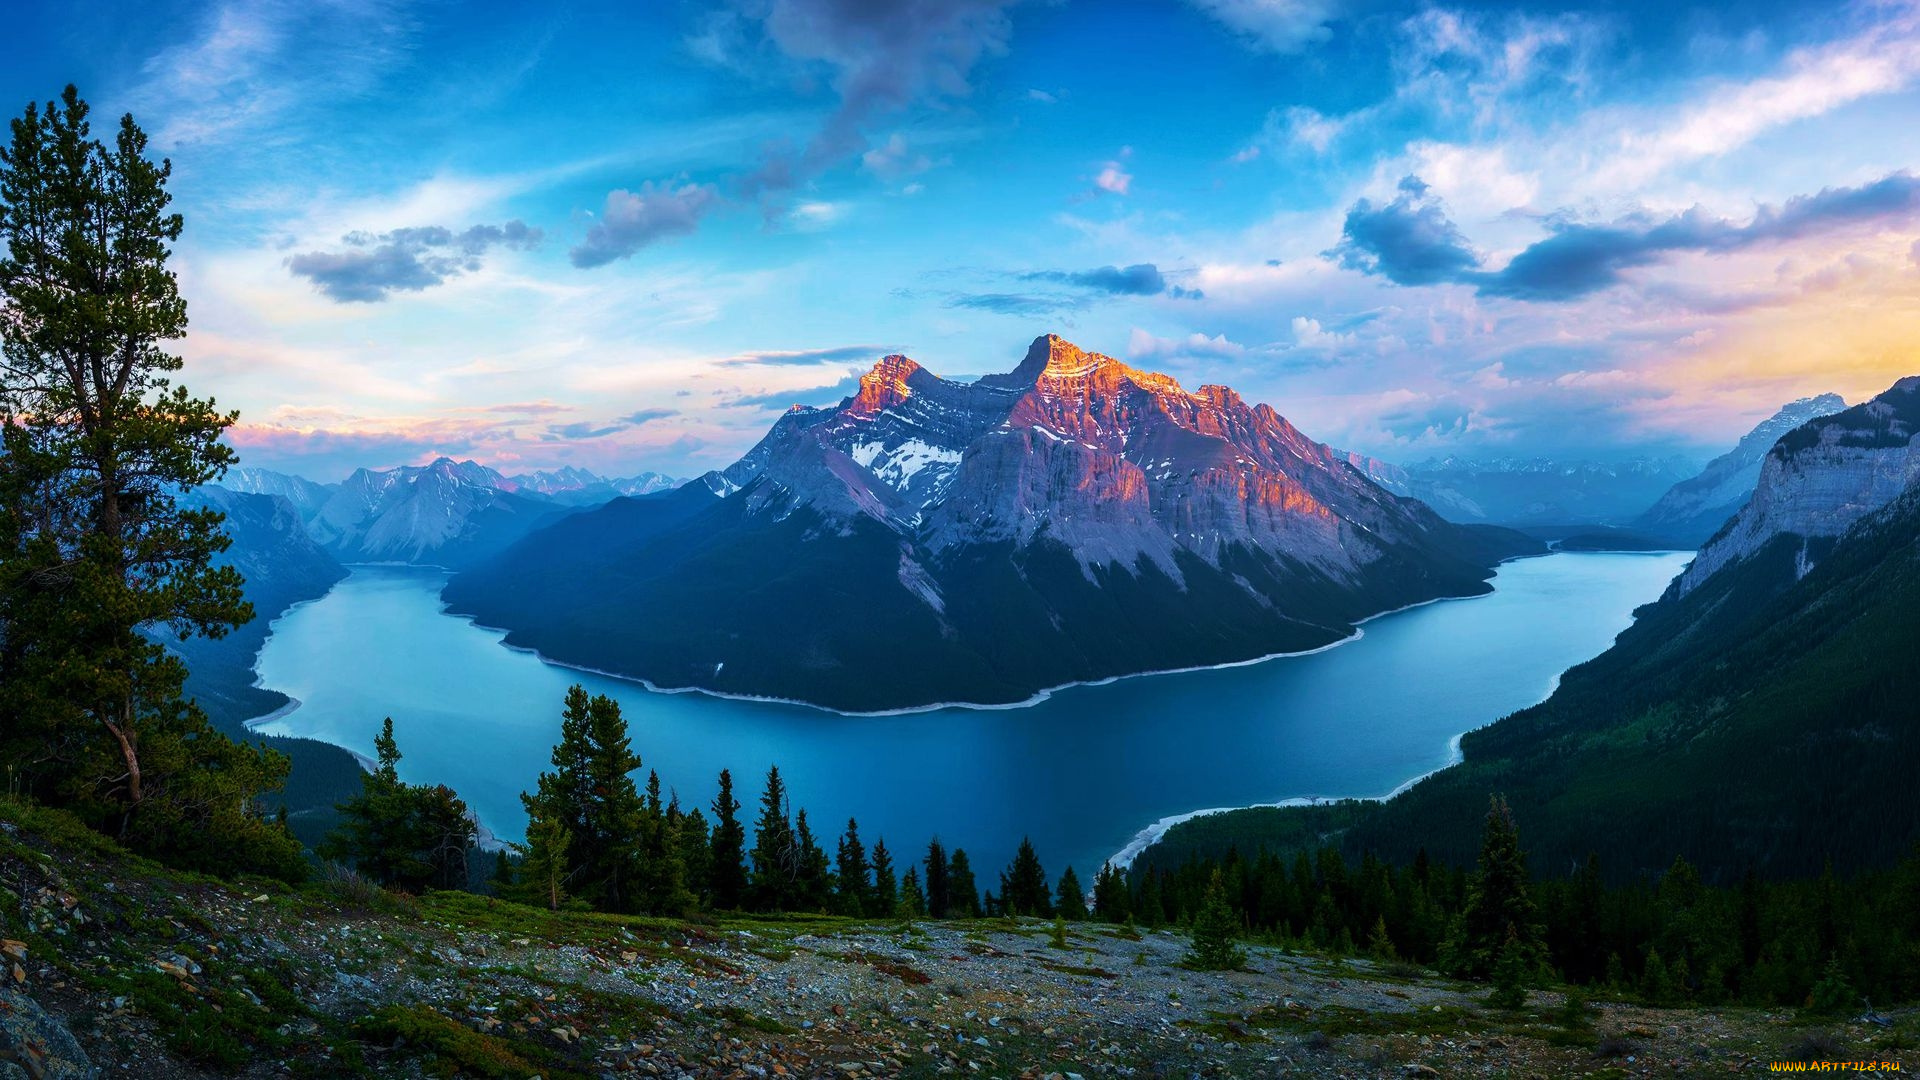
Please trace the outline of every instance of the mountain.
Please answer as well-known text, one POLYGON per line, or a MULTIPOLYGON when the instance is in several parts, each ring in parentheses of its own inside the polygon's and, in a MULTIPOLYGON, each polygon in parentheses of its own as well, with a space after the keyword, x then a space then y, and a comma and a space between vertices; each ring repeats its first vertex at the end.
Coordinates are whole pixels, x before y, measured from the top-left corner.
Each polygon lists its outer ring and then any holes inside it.
POLYGON ((471 461, 459 462, 443 457, 426 466, 407 466, 379 471, 359 469, 337 487, 308 519, 308 528, 314 539, 343 561, 391 561, 455 566, 494 554, 535 528, 569 512, 544 498, 519 493, 518 485, 493 469, 471 461))
POLYGON ((522 494, 537 494, 566 505, 583 506, 604 503, 620 497, 648 495, 678 487, 685 482, 656 472, 644 472, 628 478, 601 477, 587 470, 567 466, 557 470, 533 472, 514 476, 510 479, 522 494))
POLYGON ((1465 523, 1488 522, 1511 526, 1534 525, 1621 524, 1631 520, 1675 484, 1694 475, 1694 463, 1681 458, 1643 458, 1614 462, 1505 457, 1484 459, 1449 457, 1429 460, 1401 468, 1361 457, 1370 476, 1396 494, 1421 499, 1450 521, 1465 523))
POLYGON ((1710 462, 1699 475, 1676 484, 1633 523, 1639 530, 1697 546, 1707 540, 1748 501, 1758 483, 1763 459, 1781 436, 1809 421, 1841 411, 1847 404, 1839 395, 1829 393, 1792 401, 1743 437, 1733 449, 1710 462))
POLYGON ((316 512, 328 499, 337 485, 323 485, 299 476, 253 467, 236 467, 228 470, 220 482, 219 487, 235 492, 277 496, 285 499, 305 518, 316 512))
POLYGON ((1265 405, 1250 406, 1224 385, 1193 390, 1049 335, 1036 340, 1015 370, 966 383, 944 380, 905 356, 883 357, 836 408, 792 407, 740 461, 667 494, 620 501, 547 527, 449 582, 448 603, 557 659, 642 677, 662 686, 798 699, 839 709, 882 710, 956 701, 1005 704, 1067 682, 1241 660, 1324 645, 1352 635, 1356 620, 1419 600, 1482 593, 1495 561, 1543 548, 1516 533, 1450 525, 1420 503, 1390 494, 1265 405))
POLYGON ((1424 852, 1463 866, 1474 858, 1490 792, 1504 793, 1522 823, 1534 865, 1559 871, 1594 853, 1608 876, 1626 880, 1660 872, 1679 854, 1710 880, 1733 881, 1750 867, 1775 878, 1888 866, 1920 841, 1920 818, 1902 798, 1920 765, 1920 664, 1920 424, 1920 377, 1913 377, 1866 403, 1808 423, 1783 435, 1767 454, 1752 501, 1701 552, 1689 569, 1599 657, 1566 672, 1550 699, 1463 737, 1460 762, 1385 803, 1225 814, 1195 831, 1250 851, 1272 838, 1338 834, 1344 847, 1393 860, 1424 852))
POLYGON ((1677 585, 1681 593, 1691 591, 1724 566, 1753 555, 1784 535, 1800 540, 1802 571, 1851 526, 1905 492, 1920 469, 1920 459, 1911 440, 1920 426, 1920 375, 1903 379, 1871 401, 1800 426, 1782 436, 1764 456, 1752 497, 1706 544, 1677 585))

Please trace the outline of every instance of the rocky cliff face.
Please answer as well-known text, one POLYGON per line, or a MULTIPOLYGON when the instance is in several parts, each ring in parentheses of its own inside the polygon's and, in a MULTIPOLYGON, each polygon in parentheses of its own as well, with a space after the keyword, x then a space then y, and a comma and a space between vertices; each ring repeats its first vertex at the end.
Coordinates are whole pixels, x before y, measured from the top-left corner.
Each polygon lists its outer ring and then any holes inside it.
POLYGON ((1734 449, 1710 462, 1699 475, 1675 485, 1634 523, 1636 528, 1694 545, 1706 541, 1749 500, 1759 480, 1762 464, 1771 448, 1782 436, 1810 421, 1845 410, 1847 404, 1839 395, 1830 393, 1792 401, 1743 437, 1734 449))
POLYGON ((1423 599, 1480 592, 1497 558, 1539 549, 1524 537, 1452 526, 1419 502, 1394 496, 1265 405, 1250 405, 1223 385, 1193 389, 1049 335, 1036 340, 1015 370, 968 383, 945 380, 903 355, 883 357, 836 408, 791 408, 742 459, 662 499, 626 500, 543 531, 449 585, 448 601, 551 655, 676 686, 794 698, 850 709, 885 709, 942 701, 1005 702, 1062 682, 1257 657, 1337 641, 1363 616, 1423 599))
POLYGON ((1705 546, 1674 587, 1684 596, 1721 568, 1752 555, 1778 535, 1791 535, 1804 540, 1801 574, 1817 559, 1823 542, 1838 537, 1859 520, 1887 505, 1912 485, 1920 466, 1920 376, 1909 376, 1873 400, 1800 426, 1781 437, 1766 454, 1751 500, 1705 546))

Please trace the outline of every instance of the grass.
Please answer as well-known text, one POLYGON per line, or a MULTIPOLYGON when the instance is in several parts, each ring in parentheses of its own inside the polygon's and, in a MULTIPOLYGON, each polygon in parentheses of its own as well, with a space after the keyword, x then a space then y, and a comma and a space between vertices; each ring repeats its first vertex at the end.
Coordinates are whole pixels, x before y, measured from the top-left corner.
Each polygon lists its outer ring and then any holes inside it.
POLYGON ((474 1076, 495 1080, 520 1080, 537 1074, 555 1080, 582 1078, 582 1074, 556 1066, 552 1054, 525 1040, 512 1040, 475 1031, 424 1006, 388 1006, 356 1024, 356 1033, 367 1043, 385 1043, 419 1060, 428 1074, 441 1077, 474 1076))

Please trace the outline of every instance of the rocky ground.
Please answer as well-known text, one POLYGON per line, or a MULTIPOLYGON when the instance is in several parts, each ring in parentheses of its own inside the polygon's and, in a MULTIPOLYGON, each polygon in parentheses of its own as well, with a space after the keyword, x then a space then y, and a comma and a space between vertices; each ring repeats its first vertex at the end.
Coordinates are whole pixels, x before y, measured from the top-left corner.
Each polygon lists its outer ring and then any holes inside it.
POLYGON ((1786 1011, 1651 1009, 1599 1001, 1583 1023, 1568 1022, 1558 993, 1535 992, 1526 1012, 1503 1012, 1482 1004, 1485 991, 1420 972, 1253 949, 1246 971, 1213 974, 1185 969, 1182 934, 1073 923, 1059 939, 1050 924, 1032 921, 876 923, 820 918, 683 921, 544 912, 457 893, 394 899, 348 878, 292 889, 261 882, 226 883, 166 871, 123 854, 61 817, 0 803, 0 1080, 82 1077, 593 1077, 968 1076, 991 1077, 1654 1077, 1752 1074, 1776 1060, 1883 1061, 1920 1069, 1920 1016, 1907 1010, 1875 1022, 1813 1022, 1786 1011))

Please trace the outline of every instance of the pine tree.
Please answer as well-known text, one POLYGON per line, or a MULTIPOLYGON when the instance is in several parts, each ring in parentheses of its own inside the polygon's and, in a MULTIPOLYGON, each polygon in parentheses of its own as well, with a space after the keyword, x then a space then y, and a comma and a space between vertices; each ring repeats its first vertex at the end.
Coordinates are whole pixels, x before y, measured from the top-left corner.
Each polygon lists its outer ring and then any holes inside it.
POLYGON ((963 849, 955 848, 950 858, 947 875, 948 879, 949 903, 952 917, 965 918, 980 918, 983 912, 981 901, 969 859, 963 849))
POLYGON ((840 913, 857 917, 867 914, 873 904, 873 887, 869 880, 869 868, 866 850, 859 836, 857 821, 850 817, 845 832, 838 845, 836 859, 837 907, 840 913))
POLYGON ((554 770, 540 774, 535 793, 521 796, 530 819, 552 819, 569 833, 567 878, 576 892, 604 911, 635 911, 645 900, 639 875, 647 808, 630 774, 643 764, 632 751, 618 703, 604 695, 590 696, 577 684, 568 690, 562 715, 561 738, 550 755, 554 770))
POLYGON ((1094 915, 1102 921, 1112 923, 1123 923, 1132 917, 1132 897, 1123 872, 1109 863, 1104 864, 1096 876, 1094 887, 1094 915))
POLYGON ((1399 956, 1387 928, 1384 916, 1379 916, 1376 920, 1368 940, 1368 953, 1373 959, 1384 963, 1398 960, 1399 956))
POLYGON ((917 868, 910 866, 901 884, 900 895, 897 912, 902 918, 913 918, 927 916, 929 909, 929 901, 921 886, 917 868))
POLYGON ((1540 967, 1545 958, 1534 904, 1530 896, 1527 871, 1516 824, 1504 797, 1491 798, 1477 870, 1462 915, 1459 939, 1450 950, 1454 974, 1475 978, 1489 977, 1507 947, 1519 948, 1518 962, 1526 971, 1540 967))
POLYGON ((1061 917, 1070 921, 1085 921, 1089 916, 1083 889, 1073 867, 1068 865, 1059 881, 1056 893, 1056 910, 1061 917))
POLYGON ((927 914, 932 918, 941 919, 949 917, 952 904, 950 888, 950 868, 947 854, 936 836, 929 844, 925 860, 925 902, 927 914))
POLYGON ((686 888, 696 903, 714 907, 712 887, 713 858, 709 829, 704 815, 698 808, 677 817, 673 824, 676 851, 684 871, 686 888))
POLYGON ((679 847, 677 806, 671 814, 663 802, 658 773, 650 770, 644 799, 640 809, 631 907, 655 913, 682 914, 693 904, 694 898, 686 886, 686 870, 679 847))
POLYGON ((710 895, 712 907, 722 910, 739 910, 745 901, 747 892, 744 830, 737 817, 741 805, 734 796, 731 773, 724 768, 719 775, 719 792, 712 806, 715 815, 711 843, 710 895))
POLYGON ((466 803, 447 785, 426 785, 411 789, 423 859, 427 869, 424 885, 443 890, 466 890, 470 883, 469 855, 477 837, 477 824, 466 803))
POLYGON ((1247 957, 1235 942, 1240 922, 1228 902, 1222 872, 1216 868, 1212 874, 1199 911, 1194 920, 1188 965, 1201 970, 1236 970, 1244 966, 1247 957))
POLYGON ((1045 873, 1029 838, 1024 837, 1003 879, 1001 902, 1006 915, 1048 917, 1054 913, 1045 873))
POLYGON ((1149 929, 1156 929, 1166 921, 1166 912, 1163 900, 1160 877, 1157 872, 1150 868, 1144 872, 1144 880, 1134 907, 1141 922, 1149 929))
POLYGON ((795 885, 800 874, 799 855, 789 815, 786 790, 776 765, 769 769, 751 856, 752 864, 749 889, 751 908, 756 911, 775 912, 795 910, 797 891, 795 885))
POLYGON ((1499 951, 1493 974, 1494 988, 1488 999, 1489 1004, 1501 1009, 1516 1010, 1523 1008, 1527 999, 1526 982, 1530 974, 1524 949, 1518 939, 1517 931, 1510 931, 1507 942, 1499 951))
POLYGON ((871 857, 873 885, 867 914, 876 917, 892 917, 899 902, 899 892, 892 857, 885 844, 884 837, 875 842, 871 857))
POLYGON ((796 813, 794 837, 798 868, 795 885, 796 910, 826 913, 832 904, 833 884, 827 855, 817 842, 809 824, 807 811, 803 808, 796 813))
POLYGON ((287 758, 225 737, 182 691, 187 669, 158 639, 220 636, 253 618, 238 570, 215 561, 231 544, 216 510, 183 508, 179 493, 218 479, 237 458, 221 437, 238 418, 170 383, 183 362, 164 348, 186 334, 187 310, 167 261, 184 223, 169 207, 170 162, 148 160, 146 133, 126 114, 110 143, 93 138, 87 105, 69 85, 58 103, 27 106, 0 155, 0 494, 0 701, 0 759, 10 763, 12 789, 63 806, 142 852, 182 865, 222 873, 254 871, 296 880, 307 871, 298 842, 258 799, 286 781, 287 758))
POLYGON ((505 893, 509 898, 558 910, 567 900, 566 884, 572 874, 569 848, 573 834, 559 817, 535 817, 529 821, 526 845, 514 845, 521 860, 512 885, 505 893))
POLYGON ((361 793, 336 807, 341 822, 324 840, 318 852, 323 858, 350 863, 359 874, 380 885, 417 891, 420 882, 431 876, 431 869, 421 856, 421 839, 413 794, 397 775, 397 765, 402 757, 395 738, 393 720, 388 717, 374 741, 376 768, 361 775, 361 793))

